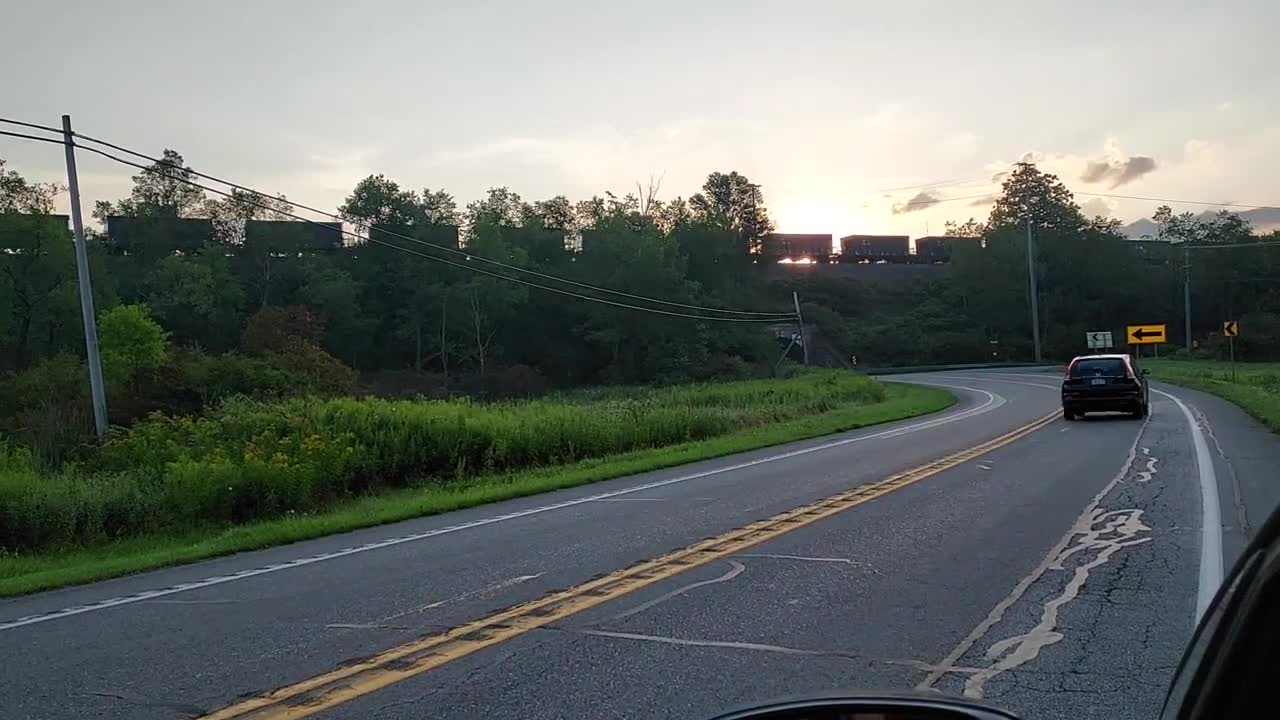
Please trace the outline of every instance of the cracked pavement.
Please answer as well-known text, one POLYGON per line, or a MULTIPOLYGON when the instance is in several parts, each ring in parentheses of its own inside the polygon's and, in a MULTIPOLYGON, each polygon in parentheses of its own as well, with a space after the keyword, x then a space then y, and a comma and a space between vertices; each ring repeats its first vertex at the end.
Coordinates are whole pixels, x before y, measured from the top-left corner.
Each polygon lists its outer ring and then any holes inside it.
MULTIPOLYGON (((1185 420, 1171 401, 1153 394, 1154 413, 1147 423, 1117 417, 1055 423, 984 456, 739 553, 688 571, 320 713, 320 718, 701 718, 742 703, 836 689, 980 691, 985 700, 1029 718, 1154 719, 1191 629, 1196 600, 1200 525, 1199 479, 1185 420)), ((449 627, 972 445, 1030 421, 1057 407, 1057 375, 971 373, 905 377, 962 386, 957 412, 980 405, 986 391, 1006 400, 992 411, 953 423, 720 473, 627 495, 642 502, 590 502, 188 592, 164 602, 140 602, 0 632, 7 655, 27 659, 0 676, 1 718, 170 718, 195 716, 243 696, 303 679, 428 633, 449 627)), ((816 445, 816 440, 551 494, 0 603, 0 621, 586 496, 816 445)), ((1228 566, 1253 524, 1271 511, 1280 492, 1260 474, 1280 465, 1280 442, 1234 409, 1186 390, 1171 390, 1199 411, 1218 470, 1228 566)))

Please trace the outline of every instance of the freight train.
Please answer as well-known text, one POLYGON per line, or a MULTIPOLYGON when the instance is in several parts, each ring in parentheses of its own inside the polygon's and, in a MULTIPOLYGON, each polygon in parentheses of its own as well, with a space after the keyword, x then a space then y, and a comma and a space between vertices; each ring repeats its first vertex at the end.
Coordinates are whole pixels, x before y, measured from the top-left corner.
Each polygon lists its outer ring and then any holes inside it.
POLYGON ((957 238, 938 236, 927 236, 916 239, 913 253, 909 235, 850 235, 840 238, 837 250, 831 234, 810 234, 770 233, 761 244, 761 257, 772 262, 825 264, 830 262, 851 263, 907 264, 930 264, 945 263, 950 260, 952 244, 957 238))

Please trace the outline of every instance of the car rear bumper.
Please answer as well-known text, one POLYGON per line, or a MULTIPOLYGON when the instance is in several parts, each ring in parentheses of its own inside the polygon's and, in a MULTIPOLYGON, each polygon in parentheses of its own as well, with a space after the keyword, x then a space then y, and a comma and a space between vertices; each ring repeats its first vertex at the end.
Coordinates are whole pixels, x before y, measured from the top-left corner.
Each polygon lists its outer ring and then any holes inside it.
POLYGON ((1133 391, 1133 392, 1097 394, 1086 393, 1074 394, 1062 394, 1062 407, 1084 412, 1091 411, 1102 411, 1115 410, 1126 411, 1141 407, 1143 400, 1141 392, 1133 391))

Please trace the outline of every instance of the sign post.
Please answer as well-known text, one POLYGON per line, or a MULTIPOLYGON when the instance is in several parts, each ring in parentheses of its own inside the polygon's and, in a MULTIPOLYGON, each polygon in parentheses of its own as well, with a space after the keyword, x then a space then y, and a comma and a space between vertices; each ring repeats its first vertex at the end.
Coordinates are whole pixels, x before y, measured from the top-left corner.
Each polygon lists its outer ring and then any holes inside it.
POLYGON ((1236 382, 1236 368, 1234 352, 1234 341, 1238 334, 1238 322, 1234 320, 1230 320, 1223 323, 1223 334, 1228 338, 1229 344, 1229 354, 1231 365, 1231 374, 1232 382, 1236 382))

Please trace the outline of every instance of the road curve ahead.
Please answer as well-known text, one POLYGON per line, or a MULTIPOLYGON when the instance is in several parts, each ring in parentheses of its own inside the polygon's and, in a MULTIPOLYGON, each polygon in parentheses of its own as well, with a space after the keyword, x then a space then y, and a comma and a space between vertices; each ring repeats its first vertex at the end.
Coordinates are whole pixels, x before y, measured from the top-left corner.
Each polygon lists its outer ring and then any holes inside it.
MULTIPOLYGON (((1221 520, 1202 533, 1204 442, 1200 443, 1175 395, 1155 395, 1151 419, 1102 418, 1069 424, 1058 417, 1056 375, 973 371, 892 378, 948 386, 961 401, 941 414, 542 495, 0 603, 0 645, 12 662, 0 676, 3 718, 97 717, 134 718, 703 717, 734 704, 800 692, 846 688, 928 688, 986 698, 1029 717, 1152 718, 1197 612, 1206 537, 1222 538, 1221 520)), ((1210 474, 1228 459, 1207 458, 1210 474)))

